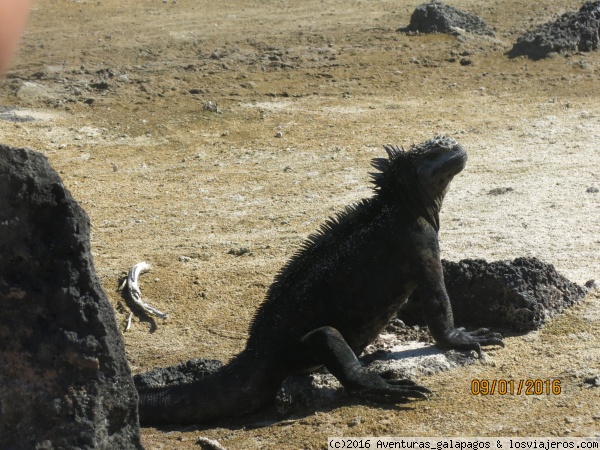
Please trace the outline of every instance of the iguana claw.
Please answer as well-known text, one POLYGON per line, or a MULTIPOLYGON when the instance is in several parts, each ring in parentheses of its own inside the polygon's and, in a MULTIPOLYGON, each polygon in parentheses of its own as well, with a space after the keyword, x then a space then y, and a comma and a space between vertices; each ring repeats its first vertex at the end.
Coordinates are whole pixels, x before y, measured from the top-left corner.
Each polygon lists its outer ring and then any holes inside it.
POLYGON ((412 381, 407 379, 387 380, 377 374, 369 372, 363 372, 358 380, 356 380, 351 384, 356 385, 347 388, 348 393, 354 396, 377 402, 390 403, 403 403, 407 402, 411 399, 428 399, 428 394, 433 393, 427 388, 416 384, 412 381))
POLYGON ((501 334, 495 332, 491 332, 486 328, 482 328, 472 331, 465 331, 463 327, 459 328, 456 328, 447 334, 442 341, 437 343, 444 348, 460 350, 475 350, 481 358, 482 353, 481 346, 487 346, 496 345, 504 347, 504 343, 501 334))

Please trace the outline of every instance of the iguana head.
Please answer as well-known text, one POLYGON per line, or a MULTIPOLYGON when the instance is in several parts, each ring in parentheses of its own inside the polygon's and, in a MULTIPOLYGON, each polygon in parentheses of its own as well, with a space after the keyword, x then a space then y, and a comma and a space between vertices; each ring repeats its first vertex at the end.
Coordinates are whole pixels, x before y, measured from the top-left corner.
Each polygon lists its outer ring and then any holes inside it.
POLYGON ((465 166, 467 159, 467 154, 463 147, 450 137, 444 136, 431 139, 411 148, 408 152, 401 148, 392 146, 384 147, 388 154, 388 158, 378 158, 373 160, 372 165, 381 171, 371 175, 379 195, 396 202, 405 202, 418 213, 425 215, 435 228, 439 229, 439 221, 438 217, 442 202, 450 182, 465 166))
POLYGON ((466 164, 467 158, 467 154, 463 147, 453 139, 447 136, 445 137, 437 137, 423 143, 416 147, 409 153, 418 176, 419 183, 432 199, 443 198, 448 188, 450 182, 456 174, 462 171, 466 164))

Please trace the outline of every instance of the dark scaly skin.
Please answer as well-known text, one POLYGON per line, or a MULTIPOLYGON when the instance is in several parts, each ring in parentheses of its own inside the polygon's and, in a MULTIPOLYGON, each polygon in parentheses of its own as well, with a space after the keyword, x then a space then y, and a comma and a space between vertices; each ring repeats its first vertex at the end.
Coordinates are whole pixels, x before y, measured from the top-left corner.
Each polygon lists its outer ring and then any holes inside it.
POLYGON ((196 423, 246 413, 272 400, 284 379, 291 374, 307 373, 324 366, 341 382, 348 394, 373 401, 398 403, 425 398, 430 391, 407 380, 390 380, 364 370, 357 357, 379 334, 414 289, 418 287, 431 333, 440 347, 481 352, 481 345, 502 345, 501 335, 482 329, 470 332, 455 328, 450 303, 444 286, 438 239, 439 213, 444 195, 452 178, 463 169, 466 162, 466 151, 451 138, 434 138, 406 152, 397 148, 386 148, 389 158, 375 159, 373 164, 380 172, 373 174, 376 195, 362 201, 325 223, 317 233, 311 236, 277 276, 252 323, 246 348, 213 376, 190 385, 156 388, 138 388, 140 396, 140 423, 145 424, 170 423, 196 423))

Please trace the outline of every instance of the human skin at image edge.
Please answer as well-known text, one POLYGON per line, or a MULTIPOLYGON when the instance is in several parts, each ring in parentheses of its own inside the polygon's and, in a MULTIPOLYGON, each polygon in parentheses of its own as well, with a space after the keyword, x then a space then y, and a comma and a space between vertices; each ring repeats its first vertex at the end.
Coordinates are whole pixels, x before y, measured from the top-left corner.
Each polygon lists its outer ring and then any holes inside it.
POLYGON ((17 50, 21 34, 27 21, 31 4, 31 0, 0 0, 0 75, 4 74, 8 68, 17 50))

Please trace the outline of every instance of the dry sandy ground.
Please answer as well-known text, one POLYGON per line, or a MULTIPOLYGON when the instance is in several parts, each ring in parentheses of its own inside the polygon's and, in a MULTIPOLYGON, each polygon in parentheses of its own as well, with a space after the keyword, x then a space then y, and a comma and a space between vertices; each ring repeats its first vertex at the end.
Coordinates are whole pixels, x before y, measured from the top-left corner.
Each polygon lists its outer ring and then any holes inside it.
MULTIPOLYGON (((468 168, 453 182, 443 209, 441 239, 444 258, 510 259, 524 255, 535 255, 578 283, 600 278, 600 194, 586 190, 600 187, 600 54, 577 54, 536 62, 503 56, 522 32, 581 5, 573 0, 455 0, 450 4, 479 15, 496 28, 498 37, 408 36, 395 30, 406 24, 418 1, 293 1, 109 0, 55 0, 37 2, 20 56, 0 88, 2 106, 19 109, 2 109, 0 123, 0 142, 42 150, 91 217, 96 268, 123 328, 129 311, 116 289, 119 275, 135 262, 146 260, 155 268, 141 279, 142 292, 153 305, 170 313, 168 321, 134 318, 132 329, 124 334, 131 366, 134 373, 196 357, 229 358, 242 348, 248 324, 277 270, 319 223, 345 205, 369 195, 369 159, 383 155, 382 144, 412 145, 438 134, 452 135, 469 150, 468 168), (489 195, 494 188, 513 188, 503 195, 489 195), (228 252, 244 247, 251 251, 239 257, 228 252), (219 112, 204 109, 207 100, 216 103, 219 112)), ((418 379, 436 392, 432 400, 398 408, 350 402, 285 422, 272 415, 191 428, 142 429, 147 449, 196 448, 195 436, 215 438, 229 449, 325 449, 327 436, 395 435, 400 436, 587 436, 600 434, 600 388, 587 388, 584 377, 600 373, 600 297, 594 294, 535 334, 506 338, 506 348, 488 352, 489 362, 418 379), (470 395, 471 379, 561 379, 561 395, 470 395)))

